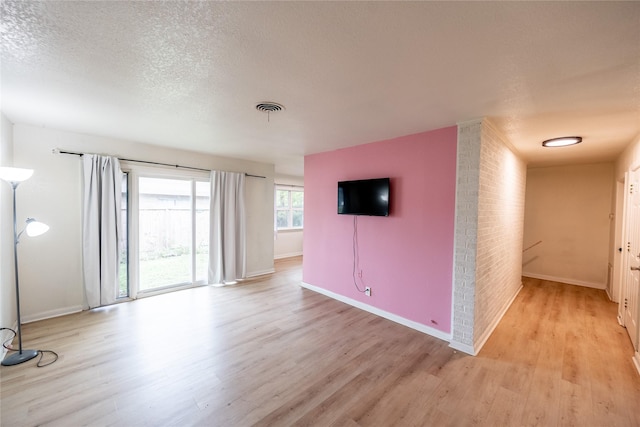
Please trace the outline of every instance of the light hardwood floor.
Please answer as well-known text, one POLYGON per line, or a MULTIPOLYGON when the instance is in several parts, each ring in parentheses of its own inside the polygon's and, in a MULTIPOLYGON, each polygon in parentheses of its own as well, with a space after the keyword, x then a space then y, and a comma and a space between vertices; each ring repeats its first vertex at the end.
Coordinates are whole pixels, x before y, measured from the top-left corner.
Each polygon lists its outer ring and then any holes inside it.
POLYGON ((35 361, 1 369, 1 426, 103 426, 277 426, 300 425, 327 426, 436 426, 457 425, 516 426, 523 425, 640 426, 640 378, 631 364, 632 348, 624 329, 616 323, 616 305, 608 301, 603 291, 529 279, 479 356, 473 358, 449 348, 447 343, 299 287, 301 276, 301 259, 277 261, 275 274, 228 288, 201 287, 25 325, 24 340, 27 348, 54 349, 61 358, 50 367, 36 368, 35 361))

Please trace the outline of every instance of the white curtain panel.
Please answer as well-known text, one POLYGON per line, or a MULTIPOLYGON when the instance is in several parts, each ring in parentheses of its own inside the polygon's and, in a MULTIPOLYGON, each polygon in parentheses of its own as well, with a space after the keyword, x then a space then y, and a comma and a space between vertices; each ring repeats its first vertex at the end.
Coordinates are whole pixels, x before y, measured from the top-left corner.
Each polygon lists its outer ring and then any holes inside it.
POLYGON ((83 166, 83 273, 85 293, 85 308, 93 308, 114 303, 118 295, 119 283, 119 253, 118 242, 122 229, 120 216, 122 172, 117 158, 90 154, 82 154, 83 166))
POLYGON ((211 217, 210 232, 209 267, 208 277, 209 283, 219 285, 232 284, 246 276, 246 220, 244 196, 245 174, 229 172, 211 171, 211 182, 210 213, 211 217))

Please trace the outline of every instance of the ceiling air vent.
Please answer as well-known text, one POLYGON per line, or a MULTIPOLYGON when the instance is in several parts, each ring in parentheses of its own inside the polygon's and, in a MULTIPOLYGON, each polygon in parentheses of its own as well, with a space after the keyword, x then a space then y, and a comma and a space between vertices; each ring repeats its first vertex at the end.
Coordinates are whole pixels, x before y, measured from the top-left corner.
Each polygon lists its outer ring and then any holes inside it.
POLYGON ((258 103, 256 106, 257 111, 266 112, 268 116, 268 120, 269 122, 271 112, 278 112, 284 110, 284 106, 280 104, 272 102, 265 102, 261 103, 258 103))
POLYGON ((265 103, 260 103, 255 106, 258 111, 270 113, 271 112, 277 112, 283 110, 284 110, 284 106, 281 105, 277 103, 269 102, 263 102, 265 103))

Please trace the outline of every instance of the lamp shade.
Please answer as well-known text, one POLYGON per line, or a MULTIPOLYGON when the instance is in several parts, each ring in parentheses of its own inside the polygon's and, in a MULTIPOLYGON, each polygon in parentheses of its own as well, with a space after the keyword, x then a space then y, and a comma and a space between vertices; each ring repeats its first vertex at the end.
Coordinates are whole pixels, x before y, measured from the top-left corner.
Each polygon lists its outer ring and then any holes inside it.
POLYGON ((41 222, 36 221, 34 218, 28 218, 26 221, 27 224, 25 230, 26 234, 30 237, 33 237, 41 235, 45 233, 49 230, 49 226, 41 222))
POLYGON ((0 179, 11 183, 15 183, 24 181, 31 177, 34 171, 31 169, 18 168, 10 167, 0 167, 0 179))

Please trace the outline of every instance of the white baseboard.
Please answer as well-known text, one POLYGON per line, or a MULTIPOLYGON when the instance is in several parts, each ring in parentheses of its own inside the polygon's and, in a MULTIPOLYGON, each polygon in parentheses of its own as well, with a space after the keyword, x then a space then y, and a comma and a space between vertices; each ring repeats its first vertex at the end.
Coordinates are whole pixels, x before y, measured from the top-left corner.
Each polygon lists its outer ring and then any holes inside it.
POLYGON ((633 358, 633 362, 639 375, 640 373, 640 352, 636 352, 633 358))
POLYGON ((446 333, 425 325, 402 317, 350 298, 333 292, 301 281, 301 286, 305 288, 324 295, 352 306, 408 327, 434 337, 449 342, 451 339, 451 334, 446 333))
POLYGON ((519 293, 523 288, 522 284, 520 284, 519 288, 504 306, 496 317, 480 338, 474 344, 475 354, 478 354, 486 342, 500 322, 512 304, 519 293))
POLYGON ((268 274, 271 274, 275 272, 275 269, 273 268, 269 268, 271 269, 266 269, 264 270, 247 273, 246 278, 251 278, 268 274))
POLYGON ((303 254, 303 252, 299 251, 301 252, 296 252, 281 254, 274 256, 274 260, 293 257, 302 256, 303 254))
POLYGON ((478 340, 472 345, 459 342, 452 339, 450 342, 450 347, 473 356, 477 355, 502 319, 513 302, 519 293, 523 288, 522 283, 519 288, 504 306, 496 317, 478 340))
POLYGON ((473 346, 468 345, 454 340, 451 340, 448 346, 456 350, 461 351, 472 356, 476 356, 477 354, 473 346))
POLYGON ((615 302, 611 294, 610 293, 608 288, 606 289, 605 290, 605 291, 609 300, 612 302, 618 303, 617 302, 616 300, 615 302))
POLYGON ((527 272, 523 272, 522 276, 543 280, 551 281, 573 285, 583 286, 586 287, 605 290, 606 288, 606 283, 601 283, 589 282, 568 278, 558 277, 554 276, 550 276, 527 272))
POLYGON ((83 311, 83 307, 79 305, 80 306, 75 306, 69 307, 38 313, 32 315, 22 316, 22 323, 29 323, 41 320, 57 317, 79 312, 83 311))

